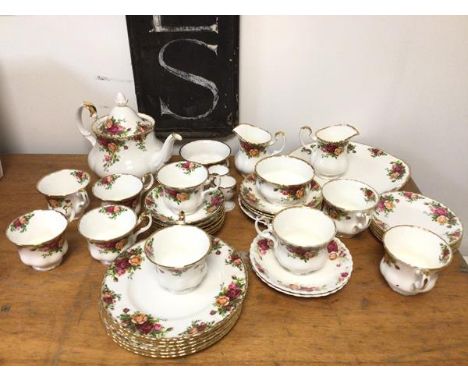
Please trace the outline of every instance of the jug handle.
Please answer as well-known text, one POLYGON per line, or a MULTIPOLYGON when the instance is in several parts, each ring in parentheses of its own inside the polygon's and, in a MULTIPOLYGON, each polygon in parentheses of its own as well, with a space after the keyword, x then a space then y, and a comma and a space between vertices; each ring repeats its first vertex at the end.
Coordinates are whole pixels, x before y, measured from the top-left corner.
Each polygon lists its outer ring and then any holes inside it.
POLYGON ((282 138, 282 143, 279 149, 275 150, 270 154, 271 156, 274 155, 280 154, 283 150, 285 146, 285 134, 283 131, 279 131, 275 133, 274 138, 269 144, 268 146, 272 146, 274 144, 281 138, 282 138))
POLYGON ((309 150, 310 150, 308 146, 307 148, 308 145, 313 144, 317 141, 316 137, 314 136, 311 127, 307 126, 304 126, 300 128, 300 142, 304 149, 309 150), (303 132, 306 131, 308 132, 307 136, 312 138, 312 142, 306 143, 303 132))
POLYGON ((97 118, 97 110, 95 106, 90 102, 84 101, 82 105, 78 109, 76 113, 76 120, 78 128, 80 132, 85 138, 89 140, 92 146, 95 146, 97 140, 90 128, 86 128, 83 123, 82 116, 83 109, 87 109, 89 113, 94 122, 97 118))

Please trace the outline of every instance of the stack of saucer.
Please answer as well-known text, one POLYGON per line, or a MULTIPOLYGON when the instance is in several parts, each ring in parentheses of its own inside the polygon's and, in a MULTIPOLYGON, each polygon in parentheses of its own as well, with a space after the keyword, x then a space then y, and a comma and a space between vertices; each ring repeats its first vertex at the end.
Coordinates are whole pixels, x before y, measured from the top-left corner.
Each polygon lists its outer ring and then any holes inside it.
MULTIPOLYGON (((100 299, 100 314, 107 333, 119 346, 134 353, 154 358, 170 358, 184 356, 203 350, 218 341, 228 333, 238 320, 248 287, 248 274, 242 259, 225 242, 212 237, 211 246, 201 260, 205 262, 194 266, 179 264, 183 267, 176 270, 171 264, 172 270, 161 272, 161 265, 156 263, 156 243, 180 241, 180 236, 184 235, 188 248, 199 248, 200 240, 180 232, 175 233, 172 241, 152 237, 164 231, 183 229, 197 230, 196 226, 172 226, 159 231, 143 243, 139 243, 120 255, 109 267, 102 284, 100 299), (186 285, 193 280, 193 273, 184 277, 190 266, 192 272, 204 272, 198 285, 186 285), (191 288, 181 290, 187 286, 191 288)), ((187 262, 193 259, 188 255, 187 262)))
MULTIPOLYGON (((272 203, 265 199, 263 195, 259 191, 256 185, 256 174, 251 174, 245 177, 241 185, 238 200, 241 210, 249 217, 254 220, 258 218, 261 218, 265 220, 271 220, 274 216, 276 214, 286 207, 284 205, 272 203)), ((312 181, 311 190, 306 199, 304 205, 315 208, 320 208, 322 201, 322 194, 320 186, 314 181, 312 181)))
POLYGON ((162 186, 158 185, 149 192, 145 198, 144 203, 145 210, 152 215, 153 223, 156 227, 161 228, 177 224, 187 224, 194 225, 202 229, 211 234, 216 233, 222 227, 225 218, 224 199, 222 192, 217 189, 208 193, 207 197, 201 206, 193 214, 176 214, 167 207, 163 198, 163 193, 162 186))
POLYGON ((450 246, 454 250, 460 246, 463 233, 463 228, 459 219, 451 210, 441 203, 420 194, 407 191, 402 191, 398 192, 390 192, 382 194, 372 217, 370 228, 371 232, 381 241, 385 232, 391 228, 400 225, 411 225, 424 228, 436 234, 445 240, 450 246))
POLYGON ((261 280, 270 287, 282 293, 298 297, 309 298, 323 297, 338 292, 349 282, 353 267, 353 262, 350 252, 342 242, 334 236, 336 232, 333 222, 321 211, 305 207, 293 207, 279 213, 265 231, 261 232, 256 224, 258 235, 251 244, 249 255, 253 270, 261 280))

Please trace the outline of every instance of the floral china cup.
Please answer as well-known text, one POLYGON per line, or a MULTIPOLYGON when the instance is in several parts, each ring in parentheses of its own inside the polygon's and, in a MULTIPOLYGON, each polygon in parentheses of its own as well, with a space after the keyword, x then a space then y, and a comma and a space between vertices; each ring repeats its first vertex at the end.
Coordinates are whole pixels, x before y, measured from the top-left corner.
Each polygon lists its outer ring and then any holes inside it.
POLYGON ((65 215, 70 222, 80 218, 90 203, 88 194, 86 188, 90 180, 90 175, 82 170, 70 169, 65 169, 48 174, 41 178, 37 184, 37 190, 46 197, 49 209, 53 209, 65 215))
POLYGON ((150 215, 143 213, 138 217, 134 211, 130 208, 122 205, 115 204, 98 207, 86 213, 80 221, 78 229, 81 235, 87 239, 89 252, 92 257, 106 265, 111 263, 119 254, 134 244, 139 234, 143 233, 151 227, 152 219, 150 215))
POLYGON ((313 183, 314 171, 310 164, 300 159, 288 156, 272 156, 261 160, 255 165, 256 186, 260 194, 269 202, 277 205, 288 206, 303 204, 307 199, 312 189, 313 183))
POLYGON ((285 144, 285 134, 281 130, 275 133, 274 137, 267 131, 258 127, 248 124, 241 124, 234 128, 233 131, 238 136, 240 148, 235 157, 235 166, 240 173, 244 175, 249 174, 254 172, 256 163, 263 158, 279 154, 283 151, 285 144), (268 153, 268 148, 276 143, 280 139, 282 139, 279 149, 269 152, 268 153))
POLYGON ((342 237, 349 238, 365 230, 369 227, 373 213, 379 201, 379 195, 376 190, 364 183, 356 180, 346 179, 336 179, 328 182, 322 187, 323 203, 323 211, 334 220, 338 232, 337 236, 342 237))
POLYGON ((180 135, 174 133, 168 136, 163 144, 158 140, 153 132, 155 125, 154 119, 148 115, 137 112, 127 105, 128 101, 122 93, 118 93, 115 99, 116 104, 109 115, 98 117, 96 108, 91 102, 84 102, 77 110, 76 119, 79 131, 91 144, 92 148, 88 156, 89 167, 100 177, 117 173, 131 174, 140 177, 148 173, 154 173, 171 158, 174 142, 183 139, 180 135), (82 113, 85 108, 89 111, 92 121, 90 128, 84 126, 82 119, 82 113))
POLYGON ((336 228, 332 219, 319 210, 303 206, 286 208, 278 213, 273 219, 271 223, 265 222, 260 218, 256 218, 255 225, 256 231, 261 238, 272 240, 274 253, 279 263, 286 269, 295 274, 308 274, 322 268, 328 259, 327 245, 335 236, 336 232, 336 228), (259 223, 265 224, 268 227, 263 231, 260 230, 259 223))
POLYGON ((164 165, 157 174, 157 181, 162 186, 164 195, 164 201, 167 207, 173 212, 178 215, 182 213, 186 215, 192 214, 199 209, 207 195, 212 192, 215 187, 212 183, 219 183, 219 176, 214 174, 208 174, 207 168, 199 163, 187 161, 181 161, 164 165))
POLYGON ((229 167, 228 167, 224 165, 215 165, 208 167, 208 170, 209 174, 214 174, 222 176, 227 175, 228 175, 229 171, 229 167))
POLYGON ((380 270, 383 276, 391 288, 395 291, 403 295, 413 295, 430 291, 435 285, 440 272, 450 264, 453 256, 452 250, 445 240, 434 233, 421 227, 406 225, 401 225, 390 228, 384 235, 383 240, 385 250, 385 254, 380 264, 380 270))
POLYGON ((22 262, 36 270, 41 271, 47 271, 56 268, 62 261, 63 257, 68 249, 68 243, 64 236, 64 232, 68 224, 66 217, 61 213, 54 210, 35 210, 18 217, 9 224, 6 231, 6 235, 9 240, 17 246, 19 255, 22 262))
POLYGON ((235 204, 232 200, 234 196, 236 189, 236 180, 234 177, 227 175, 220 177, 220 181, 219 188, 222 192, 225 200, 224 207, 225 207, 225 211, 230 211, 234 209, 235 205, 235 204))
POLYGON ((111 204, 120 204, 131 208, 138 214, 141 208, 141 201, 142 195, 146 192, 153 186, 154 180, 153 174, 149 173, 140 178, 129 174, 113 174, 100 179, 94 184, 92 191, 95 197, 101 200, 101 205, 103 206, 111 204))
POLYGON ((202 281, 207 273, 207 268, 206 257, 211 252, 212 244, 210 236, 204 231, 198 227, 187 225, 176 225, 162 229, 155 233, 147 239, 144 245, 145 253, 150 261, 154 263, 159 284, 165 289, 174 293, 186 293, 197 287, 202 281))
POLYGON ((179 152, 183 159, 187 161, 196 162, 208 167, 219 164, 229 166, 228 158, 231 154, 231 147, 222 142, 214 140, 197 140, 186 144, 181 147, 179 152))
POLYGON ((310 161, 318 176, 327 177, 338 177, 346 172, 348 167, 348 152, 347 148, 350 139, 360 133, 354 126, 346 124, 340 124, 322 128, 316 131, 313 137, 311 127, 305 126, 300 129, 300 139, 301 143, 304 148, 310 148, 312 152, 311 154, 310 161), (310 143, 306 143, 304 137, 304 132, 311 136, 314 143, 311 147, 310 143))

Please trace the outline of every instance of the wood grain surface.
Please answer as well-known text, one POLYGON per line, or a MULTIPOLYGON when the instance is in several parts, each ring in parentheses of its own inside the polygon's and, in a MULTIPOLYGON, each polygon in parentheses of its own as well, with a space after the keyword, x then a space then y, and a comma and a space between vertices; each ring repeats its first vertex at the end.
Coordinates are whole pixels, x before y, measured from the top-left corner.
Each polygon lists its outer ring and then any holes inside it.
MULTIPOLYGON (((240 319, 231 332, 217 344, 197 354, 175 360, 157 360, 135 355, 120 348, 107 336, 99 318, 97 306, 100 285, 106 267, 91 258, 87 250, 85 239, 80 236, 75 221, 66 230, 70 248, 61 266, 49 272, 38 272, 22 264, 13 245, 2 235, 0 242, 0 365, 270 365, 415 364, 468 364, 468 274, 460 272, 460 259, 458 254, 448 269, 442 273, 435 288, 429 293, 406 298, 392 291, 380 274, 378 265, 383 253, 382 245, 367 231, 352 239, 343 239, 353 255, 354 270, 349 284, 337 294, 317 299, 302 299, 282 294, 271 289, 251 273, 249 290, 240 319)), ((89 169, 84 155, 4 155, 2 159, 5 176, 0 181, 0 225, 4 231, 9 222, 22 213, 39 208, 46 208, 46 201, 35 189, 36 182, 45 174, 63 168, 89 169)), ((224 227, 217 235, 238 250, 247 250, 255 235, 253 223, 237 207, 227 215, 224 227)), ((418 191, 412 181, 404 188, 418 191)))

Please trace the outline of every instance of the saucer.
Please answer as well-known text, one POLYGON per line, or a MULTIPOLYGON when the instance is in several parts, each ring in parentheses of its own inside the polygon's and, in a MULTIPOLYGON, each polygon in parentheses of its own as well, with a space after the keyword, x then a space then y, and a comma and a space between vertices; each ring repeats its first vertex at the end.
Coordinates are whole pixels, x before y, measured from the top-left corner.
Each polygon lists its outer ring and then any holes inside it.
MULTIPOLYGON (((179 222, 179 216, 169 209, 164 202, 162 186, 158 185, 146 195, 144 202, 144 207, 153 217, 157 221, 166 224, 175 224, 179 222)), ((186 214, 184 223, 198 225, 216 215, 224 206, 224 198, 222 192, 219 190, 214 190, 208 194, 208 198, 203 203, 198 210, 191 214, 186 214)))
POLYGON ((230 320, 242 306, 248 286, 248 275, 242 260, 226 243, 214 237, 212 249, 207 258, 208 272, 201 284, 193 291, 183 294, 170 293, 159 285, 154 264, 147 259, 143 249, 144 242, 138 243, 117 257, 109 267, 103 280, 100 301, 107 319, 106 324, 113 324, 120 334, 124 334, 130 341, 139 341, 139 343, 152 344, 155 348, 164 343, 165 348, 169 350, 183 341, 194 341, 218 333, 230 320))
MULTIPOLYGON (((275 215, 287 206, 280 205, 271 203, 268 201, 261 195, 256 186, 256 178, 255 174, 250 174, 245 177, 240 186, 240 196, 244 202, 254 209, 266 214, 275 215)), ((308 196, 307 200, 303 203, 299 203, 298 205, 315 206, 322 200, 322 196, 321 187, 313 180, 313 186, 311 191, 308 196)))
POLYGON ((382 195, 372 217, 371 230, 380 241, 386 230, 397 225, 413 225, 425 228, 435 233, 444 239, 452 248, 456 248, 460 245, 463 234, 463 228, 459 219, 451 210, 441 203, 420 194, 406 191, 400 192, 390 192, 382 195))
MULTIPOLYGON (((406 184, 410 177, 410 170, 408 165, 403 161, 377 148, 358 143, 353 142, 348 144, 348 159, 349 163, 347 171, 338 178, 358 180, 367 184, 376 189, 380 194, 386 192, 399 190, 406 184)), ((290 155, 310 162, 311 144, 307 148, 301 147, 291 153, 290 155)), ((331 179, 317 176, 313 178, 322 186, 331 179)))
POLYGON ((329 258, 324 267, 317 271, 304 275, 297 275, 290 272, 281 266, 273 253, 271 241, 257 236, 252 243, 250 249, 250 259, 253 269, 260 279, 273 288, 281 292, 299 297, 323 297, 337 292, 347 284, 351 276, 353 265, 351 254, 344 244, 337 238, 333 239, 328 245, 329 258))

